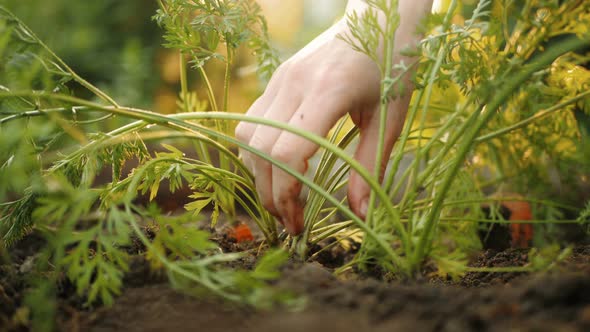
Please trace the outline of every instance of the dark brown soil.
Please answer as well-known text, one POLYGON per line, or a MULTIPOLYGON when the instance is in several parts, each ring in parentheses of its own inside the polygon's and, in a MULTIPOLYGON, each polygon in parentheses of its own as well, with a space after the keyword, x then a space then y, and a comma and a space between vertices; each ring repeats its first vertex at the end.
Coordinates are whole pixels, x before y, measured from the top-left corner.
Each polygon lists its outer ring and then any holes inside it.
MULTIPOLYGON (((290 288, 307 296, 309 305, 299 313, 280 310, 262 312, 209 299, 197 299, 172 290, 161 275, 150 273, 148 266, 140 256, 133 259, 124 292, 111 308, 82 309, 71 292, 63 292, 59 305, 58 327, 64 331, 95 331, 99 332, 122 331, 307 331, 569 331, 590 331, 590 246, 578 246, 567 262, 548 273, 534 275, 519 273, 469 273, 458 282, 436 279, 426 279, 417 283, 405 284, 358 278, 346 281, 335 278, 327 267, 317 262, 289 264, 277 286, 290 288)), ((11 252, 12 263, 0 262, 0 330, 27 331, 27 327, 14 322, 15 312, 21 307, 26 284, 27 264, 39 239, 32 237, 11 252)), ((501 252, 485 251, 473 261, 472 266, 513 266, 523 264, 527 259, 525 250, 509 249, 501 252)), ((236 245, 222 236, 226 248, 236 245)), ((246 267, 254 262, 249 260, 243 262, 246 267)))

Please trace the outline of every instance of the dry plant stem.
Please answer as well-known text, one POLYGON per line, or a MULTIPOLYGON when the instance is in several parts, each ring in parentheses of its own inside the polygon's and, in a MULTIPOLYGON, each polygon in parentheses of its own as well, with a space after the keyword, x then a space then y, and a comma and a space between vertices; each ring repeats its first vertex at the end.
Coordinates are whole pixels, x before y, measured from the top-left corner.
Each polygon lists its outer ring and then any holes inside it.
MULTIPOLYGON (((514 74, 512 79, 502 84, 489 103, 481 105, 478 111, 474 113, 479 116, 473 127, 466 131, 461 143, 459 144, 457 153, 450 168, 446 173, 431 209, 427 216, 424 232, 420 239, 411 263, 414 267, 422 261, 428 249, 427 248, 432 231, 440 216, 440 212, 447 193, 457 173, 469 150, 471 150, 476 143, 475 139, 481 130, 497 111, 528 78, 536 72, 551 64, 556 58, 566 53, 577 50, 586 46, 589 39, 580 39, 577 37, 571 37, 551 46, 530 63, 524 66, 520 72, 514 74)), ((465 125, 470 124, 469 120, 465 125)))

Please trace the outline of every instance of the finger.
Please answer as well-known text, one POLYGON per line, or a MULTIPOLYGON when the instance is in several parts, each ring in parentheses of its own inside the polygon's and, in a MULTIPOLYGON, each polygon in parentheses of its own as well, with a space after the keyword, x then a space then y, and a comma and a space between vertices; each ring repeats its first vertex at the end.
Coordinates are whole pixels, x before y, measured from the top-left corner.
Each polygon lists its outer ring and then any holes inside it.
MULTIPOLYGON (((363 119, 358 124, 360 131, 360 139, 354 157, 363 166, 373 175, 375 168, 376 156, 379 143, 379 111, 375 110, 368 117, 367 113, 363 114, 363 119)), ((379 182, 380 183, 387 165, 394 144, 402 130, 408 105, 412 95, 409 93, 391 102, 388 107, 382 158, 380 167, 379 182)), ((370 194, 370 187, 366 182, 357 172, 351 171, 349 178, 348 189, 348 196, 349 204, 354 213, 365 220, 367 214, 368 202, 370 194)))
MULTIPOLYGON (((256 189, 263 205, 272 214, 278 217, 280 214, 276 208, 273 201, 272 172, 272 167, 270 163, 257 155, 251 154, 252 171, 255 177, 256 189)), ((293 114, 298 108, 300 101, 296 94, 292 95, 288 89, 281 89, 274 101, 265 114, 265 118, 284 123, 289 121, 293 114)), ((272 149, 281 133, 280 129, 274 127, 262 125, 258 125, 249 143, 250 146, 272 157, 272 149)))
MULTIPOLYGON (((301 182, 278 167, 272 165, 272 182, 273 204, 280 215, 288 232, 293 235, 301 234, 304 226, 303 215, 303 204, 299 198, 302 186, 301 182)), ((319 96, 308 97, 292 116, 289 125, 300 128, 317 135, 324 137, 342 115, 347 111, 343 106, 340 98, 330 98, 319 96)), ((307 168, 307 160, 314 155, 318 148, 316 144, 302 137, 287 131, 282 131, 272 149, 271 156, 276 160, 285 164, 300 174, 304 174, 307 168)))
MULTIPOLYGON (((265 115, 277 95, 282 82, 284 81, 284 70, 281 65, 277 70, 269 82, 263 94, 251 105, 246 114, 250 116, 261 117, 265 115)), ((257 127, 257 124, 243 121, 238 124, 235 131, 236 138, 243 142, 249 142, 251 139, 257 127)))
MULTIPOLYGON (((254 102, 248 111, 247 115, 259 117, 264 115, 271 104, 274 97, 265 93, 254 102)), ((243 121, 238 124, 235 130, 235 136, 240 142, 248 144, 251 140, 257 127, 255 123, 247 122, 243 121)), ((239 154, 244 164, 251 173, 254 167, 251 154, 247 150, 240 148, 239 150, 239 154)))
MULTIPOLYGON (((257 117, 263 117, 270 107, 274 99, 275 99, 281 83, 283 81, 284 71, 280 66, 270 80, 264 93, 258 98, 255 101, 250 107, 246 113, 246 115, 257 117)), ((249 144, 257 128, 257 124, 252 122, 242 121, 236 127, 235 132, 235 136, 240 142, 249 144)), ((245 150, 240 148, 239 153, 246 167, 252 172, 253 170, 253 165, 250 154, 245 150)))

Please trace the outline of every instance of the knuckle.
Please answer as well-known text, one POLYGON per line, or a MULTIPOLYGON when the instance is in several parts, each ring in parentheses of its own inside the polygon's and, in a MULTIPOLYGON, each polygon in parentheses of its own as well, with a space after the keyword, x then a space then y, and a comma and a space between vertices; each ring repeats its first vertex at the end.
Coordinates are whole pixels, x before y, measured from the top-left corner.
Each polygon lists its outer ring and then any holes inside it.
POLYGON ((274 73, 272 75, 267 85, 267 91, 272 87, 276 87, 280 85, 285 79, 286 74, 288 73, 291 66, 288 62, 288 61, 278 66, 274 73))
POLYGON ((234 132, 236 139, 237 139, 242 142, 246 143, 250 141, 252 135, 254 130, 254 126, 252 124, 245 122, 240 122, 236 127, 234 132))
POLYGON ((272 148, 270 156, 276 160, 284 163, 291 164, 294 152, 293 145, 286 143, 279 139, 272 148))
POLYGON ((253 148, 262 152, 268 153, 270 149, 269 142, 268 144, 268 139, 266 138, 262 135, 258 133, 254 133, 251 138, 249 142, 249 145, 253 148))
POLYGON ((320 69, 314 73, 314 85, 318 88, 325 89, 334 87, 334 82, 342 81, 339 76, 338 71, 326 71, 326 69, 320 69))
POLYGON ((292 84, 300 84, 305 81, 309 79, 309 73, 307 68, 298 63, 294 63, 287 66, 283 69, 283 74, 286 82, 290 82, 292 84))

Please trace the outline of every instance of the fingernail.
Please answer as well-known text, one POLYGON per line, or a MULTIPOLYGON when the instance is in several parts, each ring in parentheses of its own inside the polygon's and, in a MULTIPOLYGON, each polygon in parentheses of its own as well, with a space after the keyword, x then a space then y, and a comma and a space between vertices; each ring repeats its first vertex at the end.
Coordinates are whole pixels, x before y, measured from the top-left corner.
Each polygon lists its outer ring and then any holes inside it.
POLYGON ((283 224, 287 231, 290 235, 295 235, 297 234, 296 229, 294 224, 284 219, 283 220, 283 224))
POLYGON ((294 220, 288 221, 290 220, 283 219, 283 224, 288 233, 293 236, 300 235, 303 231, 303 224, 302 220, 294 220))
POLYGON ((368 209, 368 199, 363 199, 361 202, 360 208, 360 212, 362 216, 363 219, 365 219, 367 215, 368 209))

